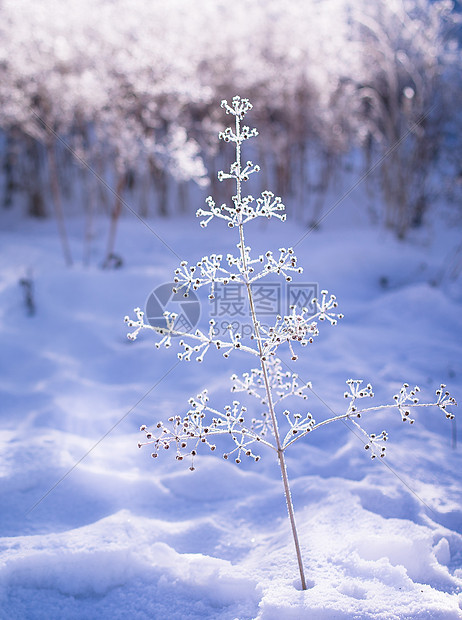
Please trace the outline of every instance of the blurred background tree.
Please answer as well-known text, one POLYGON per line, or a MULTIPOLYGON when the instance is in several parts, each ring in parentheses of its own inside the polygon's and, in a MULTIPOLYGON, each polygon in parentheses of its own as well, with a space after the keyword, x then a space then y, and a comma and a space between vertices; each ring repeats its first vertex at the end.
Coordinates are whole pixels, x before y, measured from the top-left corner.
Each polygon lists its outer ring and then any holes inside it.
POLYGON ((461 175, 460 104, 462 100, 460 6, 449 1, 407 0, 263 0, 203 0, 196 4, 185 0, 82 0, 78 2, 47 0, 35 4, 24 0, 4 0, 0 6, 0 198, 4 208, 13 208, 40 218, 55 212, 67 262, 72 262, 64 224, 65 212, 85 211, 89 230, 95 213, 107 213, 111 220, 106 261, 114 250, 115 231, 125 196, 141 217, 169 216, 195 210, 206 192, 220 195, 206 171, 221 168, 224 154, 216 149, 217 102, 236 93, 251 98, 255 105, 255 122, 263 136, 271 136, 271 143, 261 138, 255 158, 266 172, 261 185, 272 185, 290 207, 289 215, 312 227, 321 221, 328 186, 352 160, 364 172, 381 160, 370 185, 380 207, 379 219, 401 237, 423 221, 430 204, 438 198, 454 197, 461 175), (109 193, 93 172, 117 193, 109 193))

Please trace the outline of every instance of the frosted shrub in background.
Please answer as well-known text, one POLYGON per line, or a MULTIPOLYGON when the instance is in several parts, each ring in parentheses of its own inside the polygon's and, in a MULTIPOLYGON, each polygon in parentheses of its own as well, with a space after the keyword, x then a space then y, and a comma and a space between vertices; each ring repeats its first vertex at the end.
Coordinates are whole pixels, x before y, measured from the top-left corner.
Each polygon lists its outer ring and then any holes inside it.
MULTIPOLYGON (((264 169, 262 188, 267 186, 265 175, 271 179, 273 189, 300 208, 294 215, 315 225, 322 216, 325 195, 345 156, 359 146, 364 157, 353 161, 368 168, 390 150, 380 172, 381 197, 378 216, 401 236, 423 217, 431 192, 441 195, 446 184, 431 179, 438 158, 452 146, 459 167, 461 142, 451 124, 457 118, 462 86, 460 76, 461 51, 457 36, 458 14, 452 2, 423 0, 322 0, 266 0, 262 2, 201 0, 199 9, 191 0, 82 0, 75 2, 4 0, 0 5, 0 160, 5 180, 0 195, 0 202, 9 207, 20 199, 34 215, 45 215, 54 203, 57 216, 75 204, 87 213, 89 230, 96 212, 111 215, 111 233, 107 254, 111 253, 115 226, 121 209, 119 196, 128 196, 140 215, 175 215, 188 207, 188 192, 207 183, 205 170, 221 166, 215 137, 218 118, 213 103, 220 97, 246 91, 258 108, 258 124, 265 136, 258 145, 258 157, 264 169), (102 188, 88 168, 79 169, 66 144, 115 190, 117 198, 102 188), (66 200, 71 189, 75 200, 66 200)), ((453 187, 455 175, 444 166, 446 182, 453 187)), ((63 243, 70 264, 70 249, 63 243)), ((218 188, 208 190, 218 197, 218 188)))
POLYGON ((358 65, 361 80, 357 80, 356 96, 362 107, 362 123, 359 129, 363 134, 365 153, 387 154, 379 169, 379 179, 386 207, 385 224, 403 238, 410 227, 420 225, 435 187, 429 173, 445 145, 447 129, 443 129, 450 119, 450 102, 453 79, 448 76, 443 80, 444 71, 451 66, 454 53, 449 43, 454 22, 451 16, 454 7, 451 2, 429 3, 423 0, 383 3, 358 0, 352 8, 354 28, 352 36, 364 50, 358 65))
POLYGON ((405 383, 390 405, 363 407, 362 402, 373 397, 372 386, 353 379, 347 381, 348 388, 344 395, 348 403, 346 412, 317 422, 303 405, 294 413, 284 407, 284 401, 291 396, 305 401, 312 384, 303 382, 278 355, 280 349, 288 348, 291 362, 297 361, 297 348, 311 345, 319 334, 319 324, 323 322, 335 326, 342 315, 337 312, 337 299, 323 289, 320 299, 314 299, 315 313, 309 315, 306 307, 299 311, 294 305, 287 316, 275 316, 272 326, 264 327, 256 314, 252 285, 271 274, 276 274, 288 281, 302 272, 292 248, 280 248, 276 254, 269 250, 264 254, 253 256, 244 236, 245 227, 258 217, 285 219, 283 203, 271 191, 265 191, 257 198, 242 193, 242 184, 260 169, 251 161, 242 161, 241 147, 244 142, 257 135, 257 131, 242 123, 246 114, 252 107, 249 101, 236 96, 229 105, 225 99, 221 105, 234 119, 234 125, 219 133, 221 139, 235 145, 235 159, 228 172, 220 171, 217 176, 221 181, 232 180, 237 189, 229 204, 216 204, 212 197, 207 197, 206 208, 196 211, 204 229, 213 218, 221 219, 237 238, 237 254, 203 256, 195 265, 183 260, 174 273, 175 292, 182 292, 185 296, 203 286, 210 287, 210 298, 214 297, 215 286, 239 282, 246 290, 251 313, 253 332, 248 342, 230 326, 228 339, 217 338, 213 319, 207 331, 183 332, 175 328, 176 314, 165 312, 165 327, 157 327, 144 322, 144 314, 139 308, 135 309, 136 319, 124 318, 129 326, 135 330, 127 334, 133 341, 142 329, 154 331, 160 338, 156 345, 170 347, 173 336, 180 336, 178 357, 186 362, 195 359, 201 363, 210 349, 219 349, 227 359, 234 352, 246 353, 257 365, 241 376, 233 374, 231 378, 231 392, 244 393, 257 399, 265 412, 259 417, 251 417, 241 400, 234 400, 222 410, 210 406, 207 389, 190 399, 187 414, 175 414, 156 423, 153 428, 141 426, 146 438, 139 446, 150 444, 153 448, 152 457, 157 458, 162 451, 173 447, 178 461, 186 460, 194 471, 195 458, 201 448, 216 452, 215 437, 222 436, 229 437, 230 447, 223 455, 226 460, 233 459, 238 465, 245 456, 258 461, 264 451, 274 453, 278 459, 300 575, 302 589, 307 589, 284 453, 295 443, 325 425, 347 419, 354 423, 364 439, 364 446, 373 458, 385 456, 386 431, 369 434, 361 425, 361 415, 386 408, 396 409, 404 422, 412 423, 411 408, 437 406, 451 420, 454 416, 446 407, 457 404, 443 385, 437 390, 435 403, 419 403, 417 387, 411 388, 405 383))

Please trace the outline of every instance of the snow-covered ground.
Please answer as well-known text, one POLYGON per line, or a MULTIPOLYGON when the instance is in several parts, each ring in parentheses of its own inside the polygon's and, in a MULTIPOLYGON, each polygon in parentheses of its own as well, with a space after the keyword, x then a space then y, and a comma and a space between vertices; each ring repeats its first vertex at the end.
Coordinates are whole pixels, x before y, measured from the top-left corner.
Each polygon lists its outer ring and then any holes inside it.
MULTIPOLYGON (((98 221, 91 266, 64 267, 54 221, 7 220, 0 235, 1 444, 0 455, 0 619, 4 620, 101 619, 339 619, 454 619, 462 617, 462 532, 460 424, 459 445, 455 448, 455 426, 437 408, 417 411, 414 426, 404 425, 397 411, 380 412, 364 422, 368 431, 389 431, 387 459, 371 461, 351 427, 338 423, 315 432, 286 454, 309 589, 301 592, 280 477, 273 453, 264 451, 258 464, 247 460, 238 466, 210 453, 199 456, 194 473, 167 452, 153 461, 149 447, 138 449, 139 427, 187 410, 187 399, 206 387, 218 404, 226 403, 229 374, 248 368, 246 356, 234 354, 226 361, 219 352, 210 352, 202 364, 179 362, 173 350, 156 349, 148 332, 130 343, 123 317, 145 301, 155 286, 170 281, 179 257, 194 261, 207 252, 229 250, 236 241, 223 225, 202 230, 192 218, 148 223, 174 252, 169 251, 141 222, 127 217, 120 231, 117 252, 125 259, 122 269, 100 270, 107 221, 98 221), (32 275, 36 313, 28 316, 19 279, 32 275)), ((403 243, 366 224, 367 216, 358 210, 341 219, 341 209, 296 246, 307 230, 293 223, 250 226, 248 239, 256 251, 294 245, 304 272, 300 279, 336 293, 344 319, 336 328, 323 324, 320 337, 301 354, 293 369, 314 385, 307 406, 317 420, 344 411, 345 381, 351 377, 373 383, 377 403, 390 402, 403 381, 420 385, 422 402, 431 400, 441 381, 462 402, 462 287, 450 277, 458 226, 427 228, 403 243)), ((69 223, 73 253, 79 259, 84 253, 83 222, 76 217, 69 223)), ((201 320, 208 320, 204 301, 201 320)))

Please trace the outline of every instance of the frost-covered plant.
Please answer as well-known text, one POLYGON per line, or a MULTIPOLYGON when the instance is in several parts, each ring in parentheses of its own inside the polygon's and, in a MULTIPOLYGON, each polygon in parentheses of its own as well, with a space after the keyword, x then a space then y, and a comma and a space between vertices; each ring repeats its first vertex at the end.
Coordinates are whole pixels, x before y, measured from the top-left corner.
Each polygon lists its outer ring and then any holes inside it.
POLYGON ((286 398, 295 397, 305 400, 312 383, 302 381, 277 355, 280 347, 288 347, 293 362, 298 358, 294 347, 310 345, 319 334, 318 326, 321 321, 336 325, 343 315, 338 313, 336 297, 323 290, 320 299, 314 299, 315 314, 308 314, 306 307, 300 311, 294 305, 287 316, 276 316, 272 326, 266 327, 258 319, 251 285, 270 274, 277 274, 290 281, 293 275, 302 273, 292 248, 281 248, 275 256, 272 251, 253 257, 244 237, 244 226, 259 217, 285 219, 283 203, 272 192, 264 191, 259 198, 243 194, 241 185, 260 169, 250 161, 242 162, 241 150, 243 142, 257 135, 257 131, 241 123, 252 106, 248 100, 235 96, 230 104, 224 99, 221 104, 226 113, 234 117, 234 127, 227 128, 218 135, 223 141, 234 143, 236 156, 228 172, 219 171, 218 179, 235 181, 236 191, 229 204, 217 205, 211 197, 207 198, 206 208, 197 210, 203 229, 214 217, 222 220, 238 234, 237 255, 212 254, 191 265, 183 260, 174 273, 175 291, 182 291, 185 296, 203 286, 209 287, 213 299, 216 284, 240 283, 246 288, 254 333, 245 345, 241 334, 230 326, 228 337, 224 339, 216 337, 215 321, 211 320, 208 332, 198 329, 192 334, 176 327, 177 314, 165 312, 165 327, 158 327, 145 322, 143 311, 135 309, 136 319, 124 318, 132 330, 127 336, 133 341, 144 328, 155 332, 160 338, 156 346, 170 347, 173 336, 179 336, 179 360, 190 361, 192 357, 201 363, 209 349, 219 349, 226 359, 233 351, 242 351, 255 359, 257 366, 240 376, 233 374, 231 378, 231 391, 245 393, 256 398, 265 410, 261 417, 249 417, 246 406, 236 399, 221 410, 210 405, 207 389, 189 399, 189 408, 185 414, 176 414, 156 423, 153 428, 140 427, 146 438, 138 446, 153 445, 152 457, 156 458, 162 451, 173 447, 178 461, 188 460, 193 471, 196 456, 202 447, 216 452, 215 437, 224 435, 230 439, 230 449, 222 455, 227 460, 232 457, 239 464, 245 455, 256 461, 261 459, 260 451, 263 446, 275 452, 278 458, 300 574, 302 589, 307 589, 285 459, 285 451, 299 440, 323 426, 339 420, 351 420, 364 439, 364 446, 373 459, 385 455, 386 430, 372 435, 363 428, 360 421, 363 414, 386 408, 397 409, 403 421, 413 424, 412 408, 434 406, 442 410, 448 419, 455 417, 446 407, 457 404, 442 384, 437 391, 434 403, 419 403, 417 386, 412 389, 405 383, 391 404, 367 407, 362 405, 362 400, 374 397, 371 384, 364 386, 362 381, 350 379, 344 395, 349 404, 345 412, 317 422, 308 411, 292 413, 282 405, 286 398), (281 433, 283 419, 288 430, 281 433))

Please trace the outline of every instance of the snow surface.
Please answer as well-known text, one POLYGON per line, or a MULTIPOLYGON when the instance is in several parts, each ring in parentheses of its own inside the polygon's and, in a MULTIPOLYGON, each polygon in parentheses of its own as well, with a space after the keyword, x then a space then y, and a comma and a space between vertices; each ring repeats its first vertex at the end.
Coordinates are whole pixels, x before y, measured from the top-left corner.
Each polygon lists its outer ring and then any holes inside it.
MULTIPOLYGON (((356 435, 341 423, 321 429, 286 453, 309 590, 301 591, 275 454, 262 451, 261 462, 236 465, 210 453, 197 458, 195 473, 166 453, 154 461, 148 447, 138 450, 139 427, 187 410, 187 399, 207 386, 216 403, 226 403, 229 375, 249 368, 245 354, 224 360, 218 352, 209 353, 202 364, 178 362, 174 350, 156 350, 149 332, 129 343, 122 317, 144 302, 153 288, 170 280, 179 260, 144 225, 127 218, 119 232, 118 249, 125 266, 112 272, 100 269, 108 222, 98 220, 91 266, 64 267, 54 223, 6 219, 0 237, 1 438, 0 461, 0 619, 5 620, 128 618, 297 620, 302 619, 454 619, 462 617, 462 526, 460 445, 453 449, 452 425, 438 409, 420 409, 415 426, 403 425, 397 412, 381 412, 364 423, 371 432, 387 429, 390 436, 386 461, 371 461, 356 435), (37 312, 28 317, 19 279, 32 272, 37 312)), ((315 388, 307 406, 317 420, 329 415, 328 407, 343 413, 345 381, 350 377, 372 382, 378 403, 389 402, 404 381, 422 386, 422 400, 429 400, 444 381, 458 401, 462 401, 462 292, 460 283, 446 274, 459 231, 427 228, 405 243, 362 223, 366 218, 360 213, 310 233, 296 248, 305 282, 317 282, 337 295, 345 318, 335 329, 323 324, 320 337, 300 357, 294 369, 315 388)), ((187 218, 149 224, 182 259, 197 260, 206 252, 232 249, 231 234, 221 226, 204 231, 187 218)), ((256 252, 295 244, 308 231, 299 224, 254 224, 248 239, 256 252)), ((74 256, 84 256, 83 221, 76 217, 69 223, 74 256)))

